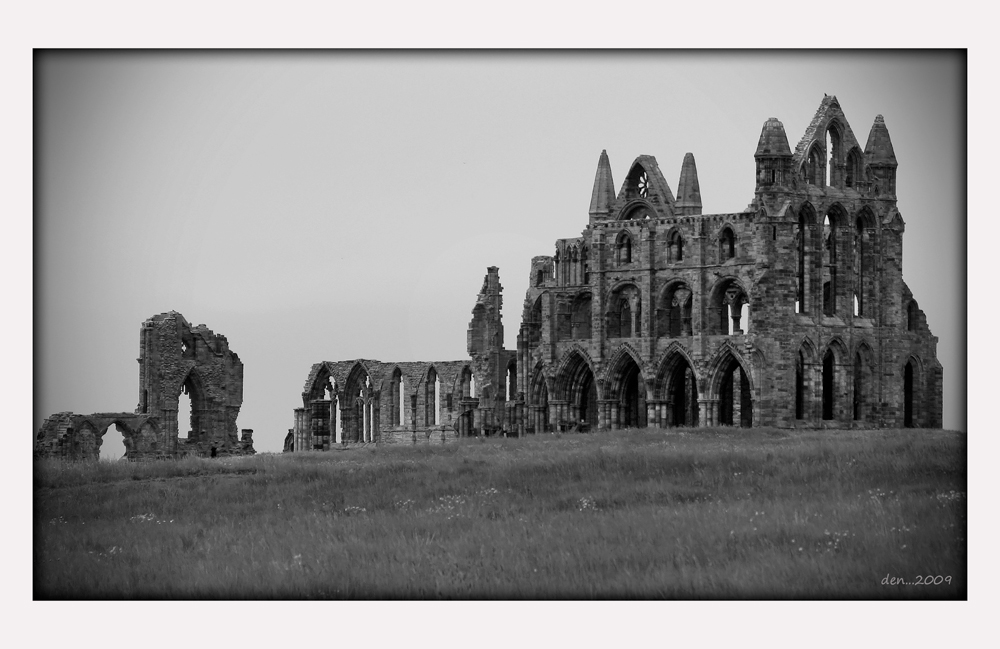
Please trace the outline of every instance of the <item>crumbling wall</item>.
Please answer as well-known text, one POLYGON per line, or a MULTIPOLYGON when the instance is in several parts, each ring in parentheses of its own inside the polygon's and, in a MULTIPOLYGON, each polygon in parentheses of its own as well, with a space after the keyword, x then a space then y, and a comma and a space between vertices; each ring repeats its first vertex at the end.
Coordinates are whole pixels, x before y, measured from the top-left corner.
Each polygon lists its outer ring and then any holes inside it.
POLYGON ((242 401, 243 367, 237 355, 230 350, 225 336, 215 334, 203 324, 193 328, 178 312, 172 311, 148 318, 140 329, 139 384, 139 402, 134 413, 100 413, 82 415, 66 412, 56 414, 45 421, 35 438, 35 457, 54 457, 76 460, 98 460, 105 433, 113 426, 123 435, 127 458, 132 460, 195 455, 206 457, 255 454, 251 429, 237 430, 236 421, 242 401), (190 395, 192 409, 190 421, 183 424, 188 432, 183 438, 178 435, 178 402, 182 391, 190 395))

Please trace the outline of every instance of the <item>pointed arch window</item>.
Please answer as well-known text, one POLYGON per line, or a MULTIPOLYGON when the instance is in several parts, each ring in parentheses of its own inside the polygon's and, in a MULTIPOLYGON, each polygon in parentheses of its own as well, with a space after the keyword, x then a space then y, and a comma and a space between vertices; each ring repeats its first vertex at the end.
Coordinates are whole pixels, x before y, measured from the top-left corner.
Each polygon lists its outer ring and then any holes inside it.
POLYGON ((669 255, 669 262, 674 263, 679 262, 683 260, 683 250, 684 246, 683 239, 680 233, 675 230, 670 234, 668 239, 669 255))
POLYGON ((616 243, 616 260, 618 265, 628 264, 632 262, 632 257, 633 249, 632 238, 628 232, 622 232, 618 237, 616 243))
POLYGON ((735 257, 735 235, 731 227, 726 226, 721 232, 719 238, 719 257, 720 263, 735 257))

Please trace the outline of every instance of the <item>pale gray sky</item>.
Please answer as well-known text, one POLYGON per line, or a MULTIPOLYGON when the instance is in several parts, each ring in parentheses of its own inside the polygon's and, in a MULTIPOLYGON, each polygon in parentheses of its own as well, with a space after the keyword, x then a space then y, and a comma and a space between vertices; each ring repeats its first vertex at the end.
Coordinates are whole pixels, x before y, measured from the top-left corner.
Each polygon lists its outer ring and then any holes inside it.
POLYGON ((225 335, 245 365, 244 402, 237 425, 254 429, 257 451, 279 451, 312 362, 362 357, 392 361, 464 359, 467 323, 487 265, 500 266, 507 346, 514 348, 531 256, 553 253, 556 238, 578 236, 585 224, 599 152, 606 148, 619 185, 636 155, 653 154, 674 191, 685 151, 696 156, 705 213, 742 211, 754 196, 754 151, 763 121, 777 116, 794 147, 826 93, 836 95, 862 146, 876 114, 883 114, 898 158, 898 207, 905 221, 904 274, 936 337, 945 380, 944 427, 965 430, 965 57, 946 52, 665 52, 625 53, 412 53, 51 53, 36 59, 35 264, 35 428, 52 412, 131 411, 137 405, 139 325, 153 314, 174 310, 225 335))

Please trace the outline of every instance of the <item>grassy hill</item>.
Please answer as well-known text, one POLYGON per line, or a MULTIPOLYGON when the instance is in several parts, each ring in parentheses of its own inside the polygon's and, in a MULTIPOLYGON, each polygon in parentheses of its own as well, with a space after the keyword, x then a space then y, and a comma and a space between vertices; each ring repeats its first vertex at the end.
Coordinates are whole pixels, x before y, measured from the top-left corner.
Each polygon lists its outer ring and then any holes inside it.
POLYGON ((34 475, 34 590, 37 598, 966 598, 966 435, 926 430, 796 432, 761 429, 644 430, 463 441, 442 445, 358 447, 328 452, 137 463, 36 463, 34 475))

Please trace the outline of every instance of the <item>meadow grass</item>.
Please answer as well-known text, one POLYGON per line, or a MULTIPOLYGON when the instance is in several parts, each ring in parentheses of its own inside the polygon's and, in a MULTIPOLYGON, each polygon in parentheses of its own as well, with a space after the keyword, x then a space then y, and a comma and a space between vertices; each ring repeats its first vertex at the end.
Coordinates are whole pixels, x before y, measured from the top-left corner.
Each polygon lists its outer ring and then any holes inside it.
POLYGON ((926 430, 797 432, 760 429, 641 430, 505 439, 465 439, 445 445, 359 447, 331 452, 133 463, 36 463, 34 475, 34 593, 36 598, 742 598, 966 598, 966 451, 964 434, 926 430), (939 584, 912 585, 920 577, 948 578, 939 584), (883 584, 888 576, 908 583, 883 584))

